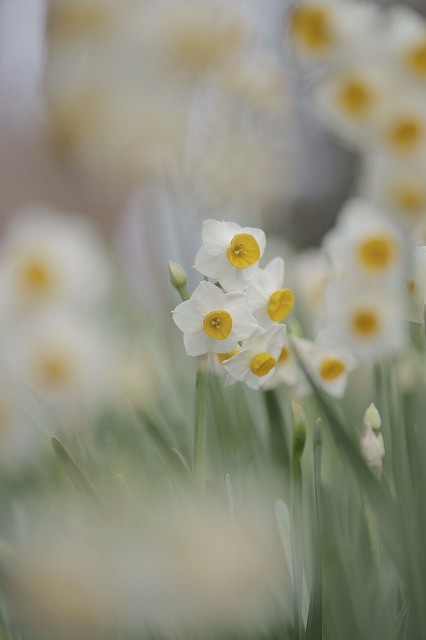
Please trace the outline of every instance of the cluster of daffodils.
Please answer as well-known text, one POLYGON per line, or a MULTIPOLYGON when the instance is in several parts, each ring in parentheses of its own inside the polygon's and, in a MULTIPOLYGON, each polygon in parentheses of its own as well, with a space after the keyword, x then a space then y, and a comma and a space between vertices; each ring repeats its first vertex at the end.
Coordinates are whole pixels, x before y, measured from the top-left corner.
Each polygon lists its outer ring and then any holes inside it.
POLYGON ((426 117, 425 102, 426 80, 426 20, 412 9, 401 5, 380 9, 371 2, 320 0, 302 0, 288 15, 288 28, 297 58, 302 65, 308 65, 320 71, 310 89, 311 102, 316 113, 328 128, 361 154, 363 168, 359 188, 365 197, 384 207, 410 229, 414 230, 423 219, 426 208, 426 187, 423 178, 426 166, 426 117))
POLYGON ((425 289, 424 262, 425 248, 426 196, 424 176, 426 168, 426 20, 413 10, 399 5, 381 9, 369 2, 321 0, 303 0, 286 15, 288 30, 298 62, 303 68, 317 69, 310 87, 310 100, 316 116, 360 155, 361 168, 356 197, 343 206, 334 229, 325 238, 322 249, 299 259, 295 266, 295 278, 298 282, 309 314, 316 317, 310 328, 332 336, 341 345, 351 349, 358 358, 373 360, 396 353, 407 343, 408 321, 420 324, 424 323, 425 289), (309 279, 308 271, 313 264, 316 274, 309 279))
POLYGON ((10 463, 15 466, 18 461, 27 462, 28 457, 34 454, 40 444, 46 443, 49 429, 73 426, 83 409, 91 413, 108 394, 111 350, 106 333, 101 329, 100 310, 108 297, 111 285, 111 273, 103 248, 90 224, 80 216, 60 214, 43 206, 30 206, 15 213, 4 230, 0 243, 0 339, 2 354, 0 369, 0 447, 1 468, 10 463))
POLYGON ((227 385, 241 380, 253 389, 272 389, 285 382, 298 396, 309 391, 308 380, 298 362, 300 357, 316 383, 331 395, 339 397, 345 393, 349 373, 355 368, 356 360, 349 351, 321 336, 314 342, 290 335, 284 323, 292 312, 295 302, 292 289, 285 286, 284 260, 279 257, 272 259, 263 269, 258 265, 266 246, 265 234, 262 230, 214 220, 206 220, 203 225, 202 235, 203 243, 195 258, 195 267, 204 277, 189 299, 179 304, 173 312, 173 319, 183 333, 185 349, 188 355, 197 356, 211 354, 227 375, 227 385))
POLYGON ((287 100, 279 37, 270 37, 271 31, 279 18, 281 10, 273 0, 269 0, 260 7, 241 0, 160 0, 153 2, 126 0, 53 0, 49 3, 47 34, 49 44, 45 86, 53 136, 60 150, 83 165, 126 175, 137 182, 152 181, 177 170, 213 198, 265 198, 282 191, 282 173, 279 169, 282 153, 280 135, 284 128, 282 120, 287 100))

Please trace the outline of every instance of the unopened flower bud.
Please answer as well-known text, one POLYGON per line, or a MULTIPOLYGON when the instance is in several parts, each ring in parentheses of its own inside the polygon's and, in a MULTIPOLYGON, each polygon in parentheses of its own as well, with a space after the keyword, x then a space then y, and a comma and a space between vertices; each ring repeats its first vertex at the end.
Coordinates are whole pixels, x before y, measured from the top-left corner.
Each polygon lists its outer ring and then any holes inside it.
POLYGON ((170 281, 173 287, 176 288, 179 293, 184 301, 189 299, 189 294, 187 286, 187 275, 183 267, 179 264, 170 260, 168 266, 169 271, 169 275, 170 281))
POLYGON ((371 403, 364 415, 364 425, 369 426, 376 432, 380 431, 381 425, 382 425, 380 413, 374 403, 371 403))
POLYGON ((382 473, 383 461, 385 454, 384 440, 381 434, 376 434, 370 424, 366 423, 364 431, 360 441, 360 448, 361 454, 366 463, 376 476, 380 478, 382 473))

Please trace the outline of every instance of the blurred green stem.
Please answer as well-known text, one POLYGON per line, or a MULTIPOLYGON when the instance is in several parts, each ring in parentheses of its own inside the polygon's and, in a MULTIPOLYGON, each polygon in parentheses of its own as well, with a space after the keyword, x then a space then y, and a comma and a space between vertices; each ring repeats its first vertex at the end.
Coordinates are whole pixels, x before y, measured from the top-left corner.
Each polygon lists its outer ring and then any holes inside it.
POLYGON ((271 458, 276 465, 283 467, 287 470, 290 462, 290 457, 289 448, 286 439, 286 434, 285 423, 283 415, 275 390, 269 390, 264 393, 265 402, 269 421, 269 446, 271 458))
POLYGON ((193 467, 194 480, 203 492, 205 488, 205 466, 206 444, 206 402, 207 380, 207 356, 199 356, 197 366, 195 390, 194 434, 193 467))
POLYGON ((303 640, 304 634, 302 615, 303 577, 303 543, 302 486, 302 467, 301 463, 306 437, 306 420, 302 409, 297 403, 293 403, 293 416, 294 420, 292 454, 291 465, 291 510, 293 530, 292 538, 294 597, 294 618, 295 636, 296 640, 303 640))

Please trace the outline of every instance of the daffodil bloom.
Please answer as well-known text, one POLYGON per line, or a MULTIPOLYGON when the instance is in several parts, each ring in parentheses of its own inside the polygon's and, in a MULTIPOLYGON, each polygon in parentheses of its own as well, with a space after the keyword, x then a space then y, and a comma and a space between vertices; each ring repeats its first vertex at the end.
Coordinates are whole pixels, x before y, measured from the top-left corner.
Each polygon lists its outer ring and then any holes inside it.
POLYGON ((403 243, 398 229, 380 208, 363 199, 352 199, 345 205, 339 217, 337 225, 328 235, 325 240, 325 248, 338 269, 343 270, 355 279, 362 277, 381 279, 385 277, 400 282, 403 262, 403 243))
POLYGON ((294 305, 294 295, 292 290, 283 286, 284 280, 284 262, 282 258, 278 257, 269 262, 267 266, 263 269, 259 269, 253 280, 248 287, 247 292, 250 310, 261 326, 267 327, 278 322, 284 321, 292 310, 294 305))
POLYGON ((174 321, 184 334, 184 343, 187 354, 193 356, 199 356, 210 352, 217 353, 225 353, 230 352, 237 347, 239 341, 248 337, 257 326, 257 322, 248 310, 247 299, 245 293, 223 293, 220 288, 209 282, 201 282, 192 295, 190 299, 178 305, 173 312, 174 321))
POLYGON ((327 61, 335 56, 345 54, 350 49, 362 50, 362 45, 365 41, 364 34, 375 26, 377 15, 377 9, 371 4, 351 1, 317 0, 303 0, 295 5, 289 16, 289 28, 293 45, 303 61, 327 61))
POLYGON ((223 366, 229 375, 227 381, 228 385, 237 381, 244 381, 251 389, 258 389, 268 383, 272 377, 282 352, 284 341, 286 334, 285 327, 275 325, 267 329, 257 328, 247 340, 243 342, 241 350, 235 355, 228 360, 223 361, 223 366))
POLYGON ((364 161, 360 188, 363 196, 397 215, 399 220, 407 227, 414 227, 426 212, 426 183, 424 179, 426 168, 425 160, 410 162, 398 160, 384 153, 367 156, 364 161))
POLYGON ((316 343, 306 340, 298 338, 293 338, 298 352, 316 384, 328 394, 334 397, 339 398, 344 395, 348 382, 348 377, 350 373, 355 367, 357 362, 350 352, 344 349, 336 347, 327 341, 322 341, 320 337, 316 343))
POLYGON ((258 270, 259 261, 265 249, 266 241, 264 232, 260 229, 244 227, 232 222, 222 222, 209 219, 203 222, 202 235, 203 244, 195 259, 195 267, 199 272, 208 277, 217 280, 226 291, 244 291, 258 270))
POLYGON ((388 64, 413 82, 422 84, 426 82, 426 22, 423 16, 410 8, 401 5, 397 5, 389 10, 387 22, 386 37, 384 44, 384 50, 388 58, 388 64))
POLYGON ((328 288, 326 296, 326 319, 323 333, 326 338, 347 349, 360 360, 376 360, 382 356, 398 353, 405 345, 407 340, 407 327, 404 321, 405 311, 405 291, 398 286, 390 287, 377 285, 363 286, 362 282, 355 283, 344 279, 334 283, 328 288))
POLYGON ((394 89, 384 68, 378 65, 364 60, 357 64, 354 60, 341 69, 329 71, 326 75, 315 83, 311 94, 312 100, 320 117, 329 128, 361 150, 369 150, 372 145, 373 135, 376 128, 376 118, 383 102, 393 98, 394 89))
POLYGON ((50 309, 59 305, 86 307, 91 306, 105 296, 110 285, 110 274, 106 257, 92 226, 80 216, 59 214, 42 206, 31 206, 15 213, 6 227, 0 245, 0 306, 5 308, 3 314, 25 313, 50 309))
POLYGON ((426 151, 426 116, 424 108, 424 97, 421 92, 413 91, 407 91, 402 84, 399 91, 394 91, 393 98, 382 102, 375 115, 375 124, 370 131, 378 149, 404 161, 425 157, 426 151))

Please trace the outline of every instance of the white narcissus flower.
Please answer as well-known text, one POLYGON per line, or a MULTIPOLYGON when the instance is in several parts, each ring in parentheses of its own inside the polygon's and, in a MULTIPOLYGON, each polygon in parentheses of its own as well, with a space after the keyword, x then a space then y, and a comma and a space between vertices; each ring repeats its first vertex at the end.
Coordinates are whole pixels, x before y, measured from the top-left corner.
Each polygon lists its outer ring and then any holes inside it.
POLYGON ((332 70, 316 82, 312 91, 312 100, 321 118, 328 127, 347 140, 354 146, 363 150, 369 150, 375 137, 371 135, 376 129, 376 115, 384 101, 391 99, 395 90, 383 68, 368 61, 357 65, 354 61, 342 69, 332 70))
POLYGON ((322 249, 310 249, 300 253, 293 257, 290 263, 291 279, 293 283, 298 304, 298 315, 301 314, 304 323, 315 333, 319 330, 321 321, 324 314, 325 292, 327 284, 332 275, 332 269, 325 253, 322 249))
POLYGON ((308 62, 328 61, 336 56, 349 55, 355 51, 362 52, 366 45, 367 40, 364 36, 370 32, 375 27, 378 14, 376 7, 370 3, 363 3, 347 0, 342 1, 330 0, 303 0, 295 5, 290 14, 289 27, 293 45, 303 61, 308 62))
POLYGON ((424 159, 426 154, 426 115, 424 107, 424 94, 420 91, 407 91, 405 86, 401 86, 398 90, 393 92, 392 99, 381 102, 380 107, 375 114, 375 122, 371 129, 372 140, 377 149, 403 161, 424 159))
POLYGON ((246 293, 225 293, 219 288, 210 282, 201 282, 193 293, 190 299, 178 305, 172 313, 174 321, 184 334, 184 343, 187 354, 193 356, 197 356, 209 353, 224 353, 229 352, 236 348, 239 341, 248 337, 258 325, 248 309, 246 293))
POLYGON ((42 311, 60 305, 92 306, 106 295, 111 282, 108 262, 94 230, 88 221, 78 215, 60 214, 39 205, 34 205, 15 213, 6 227, 0 245, 0 297, 2 310, 8 315, 17 312, 42 311))
POLYGON ((327 291, 326 302, 326 320, 324 327, 323 335, 337 344, 346 348, 361 360, 373 361, 383 356, 397 353, 405 346, 407 339, 407 327, 404 321, 405 311, 405 292, 397 286, 393 288, 378 286, 363 287, 361 282, 353 283, 343 280, 333 283, 327 291))
POLYGON ((348 381, 349 374, 353 371, 356 366, 357 362, 350 352, 344 349, 336 347, 319 338, 316 343, 304 339, 294 338, 296 348, 304 364, 318 386, 331 396, 341 398, 345 393, 348 381))
POLYGON ((401 281, 403 261, 403 243, 398 229, 380 208, 373 204, 360 198, 356 198, 347 202, 340 215, 336 226, 325 238, 324 246, 334 264, 340 270, 344 269, 348 276, 355 279, 362 278, 374 279, 385 278, 397 282, 401 281))
POLYGON ((426 170, 426 161, 410 162, 398 160, 385 154, 373 154, 364 159, 360 188, 363 196, 397 215, 399 220, 407 227, 412 228, 426 214, 426 183, 424 178, 426 170))
POLYGON ((266 241, 264 232, 260 229, 244 227, 232 222, 223 222, 210 219, 204 221, 202 231, 203 244, 195 259, 195 268, 204 275, 217 280, 226 291, 244 291, 258 270, 258 263, 265 249, 266 241))
POLYGON ((410 8, 401 5, 397 5, 389 10, 387 14, 386 30, 385 51, 388 55, 388 64, 394 69, 399 71, 412 81, 426 83, 426 22, 420 14, 410 8))
POLYGON ((96 409, 110 397, 114 364, 114 348, 111 344, 110 336, 105 335, 103 328, 61 310, 39 318, 29 326, 14 334, 9 356, 10 368, 25 388, 50 407, 57 409, 66 419, 71 418, 74 410, 96 409))
POLYGON ((247 289, 249 308, 260 325, 266 328, 271 325, 285 320, 293 308, 294 304, 294 295, 292 290, 288 288, 283 288, 284 278, 284 262, 282 258, 278 257, 270 261, 264 269, 259 269, 253 280, 249 285, 247 289))
POLYGON ((223 362, 223 366, 229 375, 227 381, 228 385, 237 381, 244 381, 251 389, 258 389, 268 383, 272 377, 276 366, 281 355, 286 333, 286 327, 275 325, 267 329, 257 328, 247 340, 243 342, 241 350, 234 356, 223 362))

